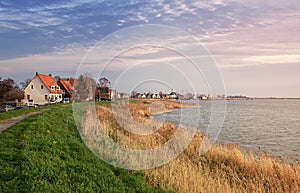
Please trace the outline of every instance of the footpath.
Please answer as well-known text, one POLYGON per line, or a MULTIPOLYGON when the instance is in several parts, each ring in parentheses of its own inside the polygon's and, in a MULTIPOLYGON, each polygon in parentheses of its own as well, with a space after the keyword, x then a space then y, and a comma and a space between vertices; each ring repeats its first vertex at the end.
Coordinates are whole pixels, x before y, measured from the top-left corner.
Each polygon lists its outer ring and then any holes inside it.
POLYGON ((20 116, 14 117, 10 119, 0 122, 0 134, 4 131, 10 127, 26 118, 36 114, 38 114, 51 110, 49 109, 44 109, 44 110, 33 112, 28 113, 20 116))

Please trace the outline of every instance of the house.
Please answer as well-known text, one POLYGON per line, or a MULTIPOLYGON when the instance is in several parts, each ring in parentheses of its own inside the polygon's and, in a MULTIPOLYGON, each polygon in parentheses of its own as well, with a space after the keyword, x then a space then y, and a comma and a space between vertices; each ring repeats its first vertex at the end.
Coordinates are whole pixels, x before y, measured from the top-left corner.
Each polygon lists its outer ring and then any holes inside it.
POLYGON ((36 74, 32 79, 24 90, 25 99, 26 99, 28 105, 33 104, 42 105, 50 103, 57 103, 62 101, 62 91, 57 83, 54 79, 50 73, 49 75, 39 74, 37 71, 36 74))
POLYGON ((110 89, 110 96, 112 101, 118 100, 119 99, 119 95, 118 91, 114 89, 110 89))
POLYGON ((140 98, 145 99, 147 98, 147 96, 144 92, 143 94, 141 94, 140 98))
MULTIPOLYGON (((126 93, 119 93, 119 97, 120 96, 119 98, 122 100, 123 99, 129 99, 130 97, 130 95, 126 93)), ((134 98, 135 98, 135 97, 134 96, 134 98)))
POLYGON ((153 94, 152 97, 152 99, 160 99, 160 95, 158 94, 153 94))
POLYGON ((146 94, 146 98, 148 99, 151 99, 153 94, 149 92, 146 94))
POLYGON ((63 98, 67 98, 71 99, 74 93, 74 87, 78 80, 73 78, 67 79, 59 79, 59 81, 57 83, 60 87, 62 91, 63 97, 63 98))
POLYGON ((142 94, 140 93, 134 93, 136 94, 131 97, 133 98, 137 98, 137 99, 141 98, 142 94))
POLYGON ((98 88, 99 92, 99 98, 101 101, 110 100, 111 100, 111 93, 110 89, 111 90, 110 88, 105 86, 106 87, 102 86, 104 87, 100 87, 98 88))
POLYGON ((208 98, 209 97, 205 94, 200 94, 196 97, 200 100, 207 100, 208 98))
POLYGON ((165 99, 166 97, 167 99, 167 94, 165 94, 161 92, 159 94, 159 98, 165 99))
POLYGON ((169 99, 177 99, 178 101, 178 96, 176 92, 172 91, 168 96, 169 99))

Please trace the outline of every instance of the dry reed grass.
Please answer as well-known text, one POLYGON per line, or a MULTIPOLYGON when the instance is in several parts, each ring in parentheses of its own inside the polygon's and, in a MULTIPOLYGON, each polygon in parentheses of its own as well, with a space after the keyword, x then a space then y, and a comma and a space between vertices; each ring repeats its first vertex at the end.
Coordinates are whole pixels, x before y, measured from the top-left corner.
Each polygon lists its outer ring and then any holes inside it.
MULTIPOLYGON (((237 145, 216 143, 205 155, 199 157, 199 149, 204 136, 200 133, 197 133, 190 144, 181 155, 169 163, 163 166, 145 171, 146 177, 150 184, 164 188, 167 190, 171 187, 178 192, 300 192, 300 164, 295 162, 291 163, 272 157, 267 154, 250 152, 252 151, 243 152, 237 145)), ((118 108, 118 119, 110 105, 96 107, 97 115, 106 134, 119 144, 127 148, 136 149, 152 149, 160 146, 172 138, 177 130, 176 126, 170 123, 160 123, 149 118, 149 115, 162 113, 171 111, 172 108, 183 108, 181 104, 169 101, 161 101, 156 105, 152 105, 153 101, 145 101, 138 103, 133 103, 123 104, 124 106, 129 105, 129 111, 135 122, 139 122, 141 124, 133 124, 133 122, 128 122, 128 117, 126 113, 122 113, 123 108, 118 108), (149 135, 140 135, 132 133, 122 126, 127 124, 134 131, 142 128, 154 132, 149 135)), ((92 133, 95 140, 100 137, 93 129, 85 131, 88 136, 92 133)), ((91 124, 96 117, 86 120, 83 124, 91 124)), ((86 125, 82 128, 93 128, 86 125)))

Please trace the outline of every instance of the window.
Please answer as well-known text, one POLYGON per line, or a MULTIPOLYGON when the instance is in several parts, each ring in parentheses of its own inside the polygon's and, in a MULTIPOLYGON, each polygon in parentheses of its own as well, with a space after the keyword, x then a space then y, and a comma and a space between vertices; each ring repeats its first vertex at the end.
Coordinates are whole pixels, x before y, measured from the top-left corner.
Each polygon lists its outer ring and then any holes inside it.
POLYGON ((33 89, 33 85, 31 85, 31 89, 33 89))
POLYGON ((45 96, 45 100, 48 100, 48 96, 46 94, 45 96))
POLYGON ((60 88, 61 87, 57 86, 57 90, 60 90, 60 88))
POLYGON ((62 97, 60 94, 59 96, 60 100, 62 97))
POLYGON ((30 99, 30 95, 27 95, 27 99, 29 100, 30 99))
POLYGON ((50 90, 54 90, 54 86, 49 87, 52 89, 50 90))
POLYGON ((43 87, 45 86, 41 85, 41 89, 45 88, 43 87))

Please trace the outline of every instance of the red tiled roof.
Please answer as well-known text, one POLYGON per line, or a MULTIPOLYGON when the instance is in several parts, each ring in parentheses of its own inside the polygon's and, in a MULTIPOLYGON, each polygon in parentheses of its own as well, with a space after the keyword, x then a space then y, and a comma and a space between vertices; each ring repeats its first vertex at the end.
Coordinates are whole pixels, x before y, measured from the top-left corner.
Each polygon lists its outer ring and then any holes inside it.
POLYGON ((60 79, 59 82, 63 88, 61 89, 64 89, 71 97, 72 95, 72 91, 74 91, 75 84, 77 83, 77 79, 71 78, 69 79, 60 79))
POLYGON ((67 91, 71 91, 75 89, 74 88, 71 84, 69 80, 59 80, 60 82, 67 91))
POLYGON ((62 91, 60 90, 55 89, 59 86, 58 85, 57 83, 51 75, 49 75, 37 74, 37 75, 47 88, 50 92, 51 93, 58 94, 62 94, 62 91), (55 88, 54 90, 49 87, 54 86, 55 88))

